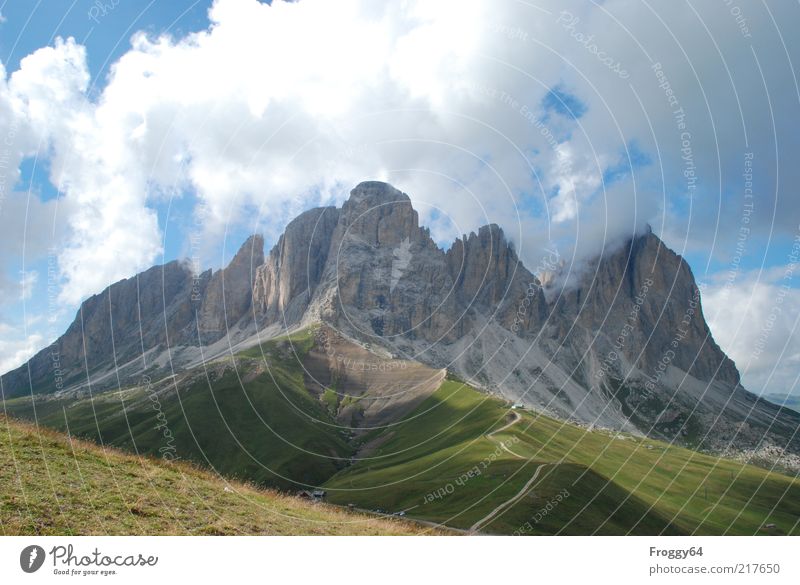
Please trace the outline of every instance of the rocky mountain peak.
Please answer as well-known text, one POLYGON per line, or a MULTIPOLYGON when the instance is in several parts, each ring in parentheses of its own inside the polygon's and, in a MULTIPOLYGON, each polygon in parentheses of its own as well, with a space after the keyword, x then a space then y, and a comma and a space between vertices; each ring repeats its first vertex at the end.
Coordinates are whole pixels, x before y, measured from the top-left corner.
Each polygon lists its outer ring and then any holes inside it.
POLYGON ((344 205, 344 210, 353 205, 361 205, 366 201, 371 206, 377 205, 390 202, 410 202, 409 196, 388 183, 380 181, 363 181, 354 187, 350 192, 350 196, 344 205))
POLYGON ((241 265, 242 266, 258 266, 262 264, 264 260, 264 239, 262 235, 258 234, 253 234, 244 242, 232 259, 228 267, 241 265))
POLYGON ((56 343, 1 380, 5 396, 59 390, 89 381, 93 388, 125 379, 133 380, 152 365, 191 363, 198 344, 217 348, 203 353, 204 359, 231 345, 219 341, 227 335, 244 345, 259 335, 321 322, 344 335, 396 356, 409 356, 432 367, 450 369, 461 378, 557 416, 620 428, 638 429, 672 439, 692 425, 693 434, 711 426, 723 409, 725 429, 743 423, 765 429, 775 414, 759 402, 750 415, 755 398, 740 387, 737 368, 714 341, 703 316, 699 290, 688 264, 649 230, 595 259, 555 296, 545 296, 542 284, 524 265, 498 225, 492 223, 458 239, 446 252, 433 243, 406 194, 383 182, 369 181, 355 187, 341 209, 326 207, 309 210, 290 222, 265 259, 262 236, 248 238, 225 269, 196 275, 180 262, 152 268, 87 300, 72 326, 56 343))
POLYGON ((351 191, 349 199, 342 206, 340 222, 341 232, 340 237, 360 240, 372 246, 397 246, 407 238, 412 242, 422 242, 428 237, 427 230, 420 230, 418 214, 413 208, 409 196, 388 184, 377 181, 367 181, 359 184, 351 191))
POLYGON ((479 228, 478 233, 472 232, 455 241, 446 254, 449 271, 462 298, 470 302, 479 301, 486 305, 494 305, 503 301, 507 296, 515 276, 526 278, 530 281, 535 280, 519 261, 511 243, 506 240, 503 230, 496 224, 492 223, 479 228))

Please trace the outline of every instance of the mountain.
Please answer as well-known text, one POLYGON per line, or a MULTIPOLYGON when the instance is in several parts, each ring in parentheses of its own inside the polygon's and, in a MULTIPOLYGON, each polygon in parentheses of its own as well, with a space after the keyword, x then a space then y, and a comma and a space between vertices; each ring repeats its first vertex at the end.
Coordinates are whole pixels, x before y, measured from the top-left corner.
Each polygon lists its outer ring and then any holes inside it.
MULTIPOLYGON (((26 364, 0 378, 5 398, 41 394, 69 398, 142 384, 143 376, 155 380, 178 375, 290 332, 323 325, 327 335, 350 348, 344 352, 316 351, 317 378, 306 381, 337 422, 362 430, 374 424, 386 424, 415 406, 415 399, 396 406, 396 414, 377 414, 385 408, 350 409, 351 416, 340 413, 344 398, 326 392, 343 385, 339 359, 364 352, 359 360, 391 370, 394 366, 415 364, 419 400, 430 394, 446 370, 484 391, 552 416, 586 425, 628 431, 713 451, 778 449, 800 454, 800 415, 754 396, 741 386, 738 371, 714 340, 703 316, 700 291, 686 262, 649 231, 598 258, 563 285, 563 274, 535 275, 525 267, 500 227, 492 223, 458 239, 445 252, 433 241, 406 194, 385 183, 370 181, 356 186, 343 206, 312 209, 293 220, 266 257, 262 237, 252 235, 225 269, 195 275, 185 263, 171 262, 114 284, 84 302, 66 333, 26 364)), ((387 383, 370 382, 346 404, 390 399, 387 383)))

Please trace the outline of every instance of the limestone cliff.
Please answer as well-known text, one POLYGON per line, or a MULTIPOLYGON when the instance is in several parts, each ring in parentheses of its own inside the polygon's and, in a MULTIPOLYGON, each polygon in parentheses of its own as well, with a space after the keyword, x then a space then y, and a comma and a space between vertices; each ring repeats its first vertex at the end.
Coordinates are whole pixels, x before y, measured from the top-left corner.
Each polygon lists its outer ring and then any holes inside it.
POLYGON ((150 269, 87 300, 66 333, 20 368, 0 378, 5 397, 37 392, 62 391, 91 383, 92 388, 122 386, 145 372, 161 373, 257 343, 262 338, 318 322, 382 354, 447 369, 483 388, 565 419, 648 434, 701 447, 722 449, 731 444, 757 448, 763 442, 800 451, 795 433, 800 416, 760 400, 741 387, 736 367, 718 346, 704 319, 700 292, 688 264, 649 231, 600 256, 578 275, 546 274, 545 285, 524 266, 499 226, 491 224, 458 239, 445 252, 432 240, 407 195, 385 183, 370 181, 356 186, 343 206, 312 209, 293 219, 265 258, 261 236, 252 236, 223 270, 195 275, 178 261, 150 269), (559 280, 570 285, 551 290, 559 280))

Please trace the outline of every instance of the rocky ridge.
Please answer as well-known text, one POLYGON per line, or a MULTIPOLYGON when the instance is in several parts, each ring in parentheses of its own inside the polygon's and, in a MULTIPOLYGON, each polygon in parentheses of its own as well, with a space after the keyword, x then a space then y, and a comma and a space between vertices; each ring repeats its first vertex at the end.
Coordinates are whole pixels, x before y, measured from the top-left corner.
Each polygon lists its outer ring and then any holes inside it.
POLYGON ((760 400, 741 387, 737 368, 715 342, 702 315, 701 296, 688 264, 649 232, 634 237, 622 247, 598 259, 572 286, 553 292, 523 265, 501 228, 493 223, 457 240, 445 251, 436 245, 405 194, 384 183, 372 181, 358 184, 342 207, 313 208, 293 220, 266 257, 261 236, 252 236, 223 270, 196 275, 184 264, 172 261, 115 284, 84 302, 68 332, 21 367, 0 378, 5 396, 121 386, 146 372, 163 372, 253 344, 266 337, 321 321, 367 348, 450 372, 503 397, 584 424, 629 430, 719 451, 734 444, 757 449, 765 443, 799 452, 794 432, 800 423, 800 415, 760 400))

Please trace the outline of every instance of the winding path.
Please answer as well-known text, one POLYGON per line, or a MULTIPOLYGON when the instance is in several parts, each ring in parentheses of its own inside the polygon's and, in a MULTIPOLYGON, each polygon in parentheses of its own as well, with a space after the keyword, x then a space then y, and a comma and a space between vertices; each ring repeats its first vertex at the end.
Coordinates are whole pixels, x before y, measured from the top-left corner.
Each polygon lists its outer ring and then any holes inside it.
MULTIPOLYGON (((513 411, 512 412, 514 419, 498 429, 487 433, 486 437, 495 442, 494 435, 506 430, 523 419, 517 412, 513 411)), ((510 450, 503 441, 499 441, 499 446, 504 450, 513 456, 520 459, 528 459, 510 450)))
POLYGON ((518 493, 510 499, 502 503, 491 511, 489 514, 472 525, 469 530, 471 532, 477 532, 482 526, 490 521, 501 512, 515 504, 517 502, 528 492, 532 485, 537 479, 543 467, 548 464, 545 463, 538 465, 533 475, 518 493))
MULTIPOLYGON (((535 481, 537 480, 542 469, 547 464, 544 463, 537 466, 532 476, 519 492, 493 509, 490 513, 472 525, 469 530, 470 534, 476 532, 482 527, 503 511, 514 505, 528 492, 535 481)), ((498 429, 487 434, 486 437, 495 442, 494 435, 506 430, 513 425, 519 422, 523 418, 517 412, 512 411, 514 419, 498 429)), ((504 442, 500 441, 499 444, 503 449, 516 458, 528 460, 528 459, 512 451, 506 446, 504 442)))

